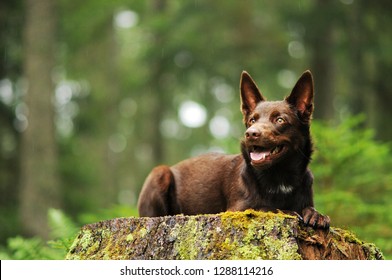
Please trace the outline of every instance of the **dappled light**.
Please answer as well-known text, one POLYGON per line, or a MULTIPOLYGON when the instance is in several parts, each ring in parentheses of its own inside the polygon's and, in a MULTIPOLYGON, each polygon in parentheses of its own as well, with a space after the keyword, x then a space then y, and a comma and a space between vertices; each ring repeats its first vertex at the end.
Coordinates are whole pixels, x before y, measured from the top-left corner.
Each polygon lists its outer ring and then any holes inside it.
POLYGON ((12 81, 10 79, 6 78, 7 79, 2 79, 0 82, 0 100, 4 103, 8 105, 11 105, 14 100, 14 96, 13 87, 12 81))
POLYGON ((296 76, 294 72, 285 68, 278 73, 277 78, 278 84, 282 87, 286 89, 291 89, 295 84, 296 80, 296 76))
POLYGON ((228 119, 226 117, 217 115, 219 116, 215 116, 210 120, 209 125, 209 129, 211 134, 216 138, 222 139, 227 138, 230 132, 230 123, 228 119))
POLYGON ((138 22, 138 14, 135 12, 131 10, 124 10, 116 13, 114 17, 114 23, 116 27, 128 29, 134 27, 138 22))
POLYGON ((182 123, 186 126, 191 128, 195 128, 203 126, 206 122, 207 114, 205 107, 200 104, 193 101, 185 101, 180 105, 179 110, 179 117, 182 123))
POLYGON ((298 59, 304 58, 305 54, 305 48, 303 44, 301 42, 297 41, 290 41, 288 45, 288 52, 291 57, 298 59))

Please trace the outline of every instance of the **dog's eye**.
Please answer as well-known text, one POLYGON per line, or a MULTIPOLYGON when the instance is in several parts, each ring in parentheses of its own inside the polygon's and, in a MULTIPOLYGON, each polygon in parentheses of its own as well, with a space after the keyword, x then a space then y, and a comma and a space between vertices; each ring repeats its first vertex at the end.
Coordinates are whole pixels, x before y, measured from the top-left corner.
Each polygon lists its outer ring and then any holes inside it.
POLYGON ((249 124, 251 125, 255 123, 256 121, 257 120, 253 117, 249 119, 249 124))
POLYGON ((284 118, 280 117, 279 116, 276 120, 277 125, 278 124, 282 124, 286 122, 284 118))

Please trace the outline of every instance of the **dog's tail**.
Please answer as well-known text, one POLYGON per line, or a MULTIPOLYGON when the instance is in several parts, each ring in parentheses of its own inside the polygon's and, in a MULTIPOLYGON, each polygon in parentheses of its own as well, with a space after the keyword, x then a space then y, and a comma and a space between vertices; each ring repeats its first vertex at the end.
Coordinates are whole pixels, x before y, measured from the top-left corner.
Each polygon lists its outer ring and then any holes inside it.
POLYGON ((161 165, 154 168, 146 179, 139 197, 138 205, 139 217, 153 217, 170 215, 170 204, 169 197, 170 189, 173 189, 174 185, 174 177, 170 167, 165 165, 161 165))

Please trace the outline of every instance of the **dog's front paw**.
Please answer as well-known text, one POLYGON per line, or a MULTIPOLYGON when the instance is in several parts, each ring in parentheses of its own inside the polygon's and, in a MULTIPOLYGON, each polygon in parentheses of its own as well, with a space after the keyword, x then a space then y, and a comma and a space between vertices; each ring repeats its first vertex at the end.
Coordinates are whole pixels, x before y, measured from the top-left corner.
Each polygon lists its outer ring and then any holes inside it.
POLYGON ((304 224, 307 225, 311 226, 314 228, 321 228, 325 229, 329 228, 330 224, 330 220, 329 216, 320 214, 315 208, 311 207, 306 207, 308 208, 303 209, 302 214, 304 224))

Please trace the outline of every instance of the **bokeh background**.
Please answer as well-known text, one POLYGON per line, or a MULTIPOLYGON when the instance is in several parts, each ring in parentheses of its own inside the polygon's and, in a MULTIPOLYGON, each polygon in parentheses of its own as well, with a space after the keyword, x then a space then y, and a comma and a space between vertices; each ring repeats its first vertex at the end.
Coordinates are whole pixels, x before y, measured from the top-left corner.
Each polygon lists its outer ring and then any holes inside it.
POLYGON ((386 258, 392 258, 392 154, 391 150, 392 90, 392 2, 385 0, 375 1, 353 0, 214 1, 204 0, 150 0, 144 1, 122 0, 1 0, 0 6, 0 259, 62 259, 81 225, 115 217, 137 216, 136 205, 139 191, 148 172, 157 164, 173 164, 188 157, 210 151, 239 153, 239 140, 244 132, 239 107, 239 79, 242 70, 248 70, 268 100, 281 99, 288 94, 302 72, 308 68, 313 72, 315 83, 315 112, 312 127, 315 149, 311 168, 315 176, 315 199, 318 210, 331 216, 332 225, 353 230, 360 239, 374 243, 381 248, 386 258))

